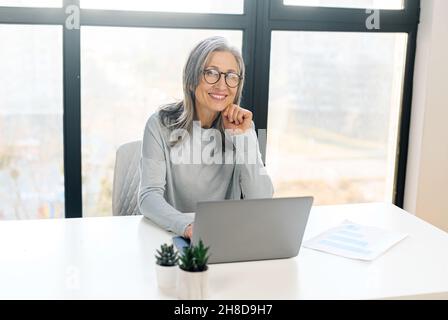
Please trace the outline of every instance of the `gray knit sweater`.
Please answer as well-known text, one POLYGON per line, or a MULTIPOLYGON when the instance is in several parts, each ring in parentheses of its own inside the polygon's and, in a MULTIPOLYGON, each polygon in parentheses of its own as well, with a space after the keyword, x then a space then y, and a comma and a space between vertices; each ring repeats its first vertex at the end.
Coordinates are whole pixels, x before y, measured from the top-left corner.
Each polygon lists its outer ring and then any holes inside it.
POLYGON ((197 202, 201 201, 222 200, 228 199, 271 198, 273 194, 272 182, 263 165, 254 126, 243 134, 233 135, 226 132, 224 142, 216 135, 217 129, 203 129, 196 122, 191 134, 173 146, 170 142, 176 135, 162 124, 158 112, 149 117, 145 127, 140 162, 139 208, 142 214, 166 230, 171 231, 179 235, 183 235, 185 229, 194 219, 194 214, 188 214, 195 211, 197 202))

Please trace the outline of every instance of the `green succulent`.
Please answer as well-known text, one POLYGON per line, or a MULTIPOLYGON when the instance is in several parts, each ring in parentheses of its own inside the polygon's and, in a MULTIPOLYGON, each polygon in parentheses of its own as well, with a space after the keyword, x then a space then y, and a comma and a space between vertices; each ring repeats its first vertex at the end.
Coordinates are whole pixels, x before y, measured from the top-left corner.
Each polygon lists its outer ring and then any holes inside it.
POLYGON ((195 246, 185 247, 183 253, 180 258, 180 262, 179 265, 182 270, 192 272, 200 272, 208 270, 207 264, 209 257, 208 253, 209 247, 205 247, 201 239, 198 244, 199 245, 195 246))
POLYGON ((157 252, 156 259, 156 263, 161 266, 174 266, 178 264, 179 257, 178 256, 177 252, 174 251, 174 249, 173 245, 162 244, 160 248, 160 250, 156 250, 157 252))

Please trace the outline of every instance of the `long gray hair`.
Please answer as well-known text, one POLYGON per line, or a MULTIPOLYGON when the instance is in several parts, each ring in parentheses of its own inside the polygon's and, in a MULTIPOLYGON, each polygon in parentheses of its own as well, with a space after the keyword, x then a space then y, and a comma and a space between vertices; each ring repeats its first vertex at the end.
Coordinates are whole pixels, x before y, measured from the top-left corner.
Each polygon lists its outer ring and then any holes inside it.
MULTIPOLYGON (((210 57, 213 52, 229 52, 233 54, 238 64, 239 72, 242 77, 233 103, 239 105, 241 98, 244 84, 245 66, 242 56, 238 49, 229 45, 228 41, 224 38, 219 36, 213 36, 203 40, 196 45, 190 53, 183 70, 183 87, 184 99, 178 102, 165 105, 159 110, 160 119, 165 126, 172 130, 177 129, 184 129, 191 133, 195 112, 195 91, 200 82, 205 66, 210 57)), ((215 121, 215 125, 223 135, 224 129, 221 113, 215 121)))

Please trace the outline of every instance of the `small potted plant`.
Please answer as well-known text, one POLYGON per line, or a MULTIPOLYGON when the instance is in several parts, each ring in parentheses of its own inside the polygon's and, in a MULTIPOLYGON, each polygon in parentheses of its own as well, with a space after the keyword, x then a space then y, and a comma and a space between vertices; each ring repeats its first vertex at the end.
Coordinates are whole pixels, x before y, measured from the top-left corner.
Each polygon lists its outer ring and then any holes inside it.
POLYGON ((156 273, 158 284, 161 289, 174 289, 176 286, 176 274, 178 262, 179 258, 177 253, 174 249, 173 245, 162 244, 156 255, 156 273))
POLYGON ((177 281, 177 297, 184 300, 189 299, 198 300, 207 298, 208 292, 208 266, 207 264, 209 257, 208 253, 209 247, 205 247, 201 239, 197 246, 192 246, 184 248, 183 254, 180 256, 177 281))

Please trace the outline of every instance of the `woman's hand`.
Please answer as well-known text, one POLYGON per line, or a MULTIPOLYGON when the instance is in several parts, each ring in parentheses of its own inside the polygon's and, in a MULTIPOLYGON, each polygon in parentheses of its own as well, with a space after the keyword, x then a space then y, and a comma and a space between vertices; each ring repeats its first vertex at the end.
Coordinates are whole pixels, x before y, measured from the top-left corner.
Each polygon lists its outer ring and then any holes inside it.
POLYGON ((221 112, 223 120, 224 128, 233 130, 233 132, 239 134, 244 132, 251 127, 252 120, 253 116, 252 112, 239 106, 235 104, 230 104, 221 112))
POLYGON ((193 225, 191 224, 189 224, 185 230, 184 234, 184 238, 191 239, 192 237, 193 229, 193 225))

